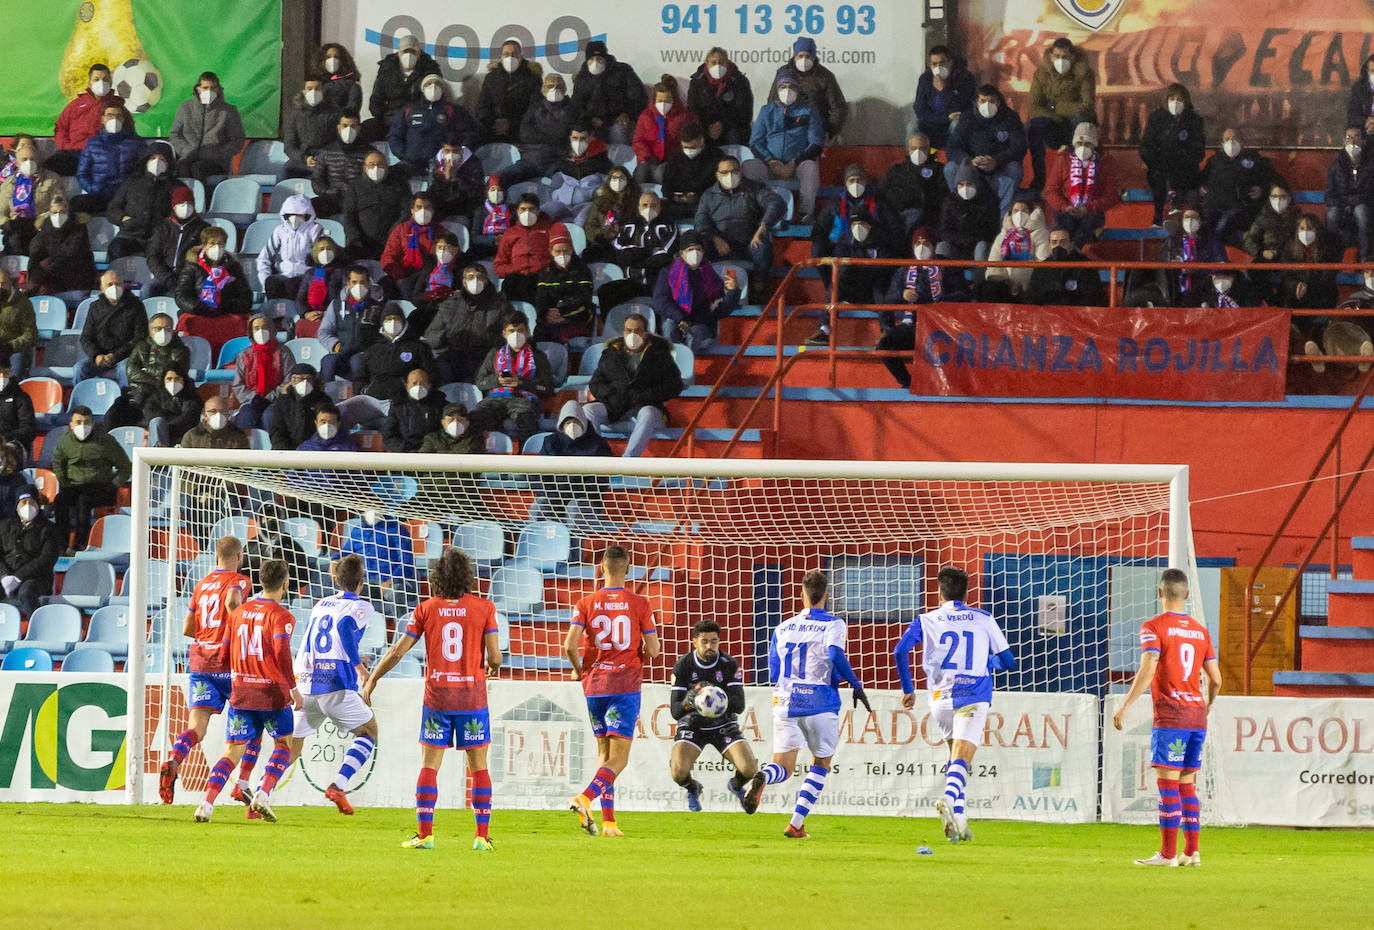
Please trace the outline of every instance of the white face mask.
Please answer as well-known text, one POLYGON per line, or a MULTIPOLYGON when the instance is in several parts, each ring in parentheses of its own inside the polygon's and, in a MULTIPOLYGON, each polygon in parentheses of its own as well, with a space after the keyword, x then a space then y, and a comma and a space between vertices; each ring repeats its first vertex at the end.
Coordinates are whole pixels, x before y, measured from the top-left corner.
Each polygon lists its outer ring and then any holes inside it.
POLYGON ((304 92, 304 100, 307 105, 313 107, 317 105, 321 102, 323 94, 317 90, 309 90, 304 92))
POLYGON ((214 102, 217 96, 217 91, 213 90, 201 90, 198 95, 199 100, 202 105, 209 106, 214 102))
POLYGON ((655 103, 655 108, 660 115, 666 116, 671 109, 671 102, 664 102, 660 101, 655 103))
POLYGON ((484 291, 486 284, 485 279, 479 277, 477 278, 469 278, 464 280, 464 288, 471 295, 476 296, 484 291))
POLYGON ((632 331, 624 334, 624 343, 627 349, 633 352, 637 352, 641 348, 645 341, 644 336, 637 331, 632 331))
POLYGON ((111 285, 103 289, 103 293, 107 300, 112 304, 117 304, 124 293, 124 287, 119 285, 111 285))
POLYGON ((933 76, 942 80, 948 77, 949 73, 949 67, 942 65, 931 68, 933 76))
POLYGON ((929 156, 928 152, 924 149, 917 149, 909 152, 909 159, 913 164, 918 166, 922 165, 928 160, 929 156))
POLYGON ((694 147, 692 148, 683 148, 682 151, 685 157, 689 159, 694 159, 698 157, 703 150, 702 148, 694 147))
POLYGON ((792 105, 796 101, 797 97, 796 91, 789 88, 784 88, 779 90, 778 95, 778 100, 784 107, 792 105))
POLYGON ((380 165, 376 165, 366 168, 366 173, 369 179, 375 182, 381 182, 385 177, 387 172, 386 168, 380 165))
POLYGON ((406 71, 412 70, 415 66, 419 56, 413 51, 407 51, 402 53, 398 56, 400 65, 406 71))
POLYGON ((996 115, 997 109, 997 103, 990 101, 978 103, 978 110, 981 116, 990 119, 996 115))
POLYGON ((1238 140, 1233 139, 1224 142, 1222 147, 1224 153, 1227 157, 1234 158, 1238 156, 1241 151, 1242 147, 1238 140))
POLYGON ((522 226, 531 227, 537 223, 538 217, 538 213, 532 210, 520 211, 518 215, 518 221, 522 226))
POLYGON ((487 193, 487 201, 493 204, 499 204, 502 200, 502 191, 498 188, 490 188, 487 193))
POLYGON ((1290 204, 1290 198, 1283 196, 1270 197, 1270 204, 1273 210, 1278 213, 1284 212, 1290 204))
POLYGON ((847 184, 847 191, 851 197, 857 199, 863 197, 866 190, 866 184, 856 181, 847 184))
POLYGON ((433 211, 426 209, 421 209, 414 212, 413 217, 416 224, 421 226, 425 226, 429 224, 433 217, 433 211))
POLYGON ((318 252, 317 261, 322 267, 329 264, 335 259, 335 253, 327 248, 318 252))
POLYGON ((432 82, 426 85, 423 91, 423 95, 429 102, 437 102, 442 98, 443 94, 441 85, 432 82))
POLYGON ((368 286, 359 284, 349 285, 348 292, 354 301, 362 301, 368 294, 369 290, 368 286))
POLYGON ((92 429, 92 425, 84 424, 79 426, 73 426, 71 429, 72 434, 80 441, 84 441, 90 436, 92 429))
POLYGON ((35 519, 38 513, 38 508, 30 504, 26 504, 18 508, 18 512, 22 521, 27 523, 35 519))
POLYGON ((313 383, 308 380, 304 380, 293 385, 293 389, 299 397, 304 397, 310 394, 313 390, 313 383))
POLYGON ((1088 161, 1092 160, 1094 153, 1094 147, 1086 145, 1080 145, 1075 148, 1075 155, 1082 161, 1088 161))
POLYGON ((694 269, 700 266, 704 252, 700 249, 693 248, 682 253, 683 259, 687 266, 694 269))
POLYGON ((1054 60, 1053 65, 1054 69, 1061 75, 1067 74, 1071 66, 1071 59, 1067 58, 1058 58, 1054 60))
POLYGON ((1011 214, 1011 219, 1012 225, 1016 228, 1021 229, 1026 227, 1028 220, 1028 214, 1023 211, 1016 211, 1011 214))
POLYGON ((224 256, 224 250, 223 246, 217 245, 210 245, 205 250, 205 256, 207 261, 212 262, 219 262, 224 256))
POLYGON ((270 331, 262 327, 258 327, 253 330, 252 339, 255 344, 264 345, 270 341, 271 337, 270 331))
POLYGON ((868 237, 870 229, 866 224, 856 223, 851 226, 851 234, 855 242, 864 242, 868 237))
POLYGON ((564 98, 564 91, 556 87, 552 87, 544 92, 544 97, 548 102, 556 104, 561 102, 564 98))
POLYGON ((977 192, 974 186, 965 184, 957 187, 958 196, 965 200, 970 200, 974 198, 977 192))
POLYGON ((739 185, 740 179, 740 173, 732 171, 727 173, 719 178, 719 183, 722 189, 729 191, 734 189, 739 185))
POLYGON ((408 390, 408 394, 414 401, 420 401, 427 397, 429 393, 429 388, 421 384, 417 384, 411 386, 408 390))
POLYGON ((123 119, 109 119, 104 122, 105 131, 114 134, 120 133, 123 127, 123 119))
POLYGON ((298 230, 304 223, 304 217, 299 215, 291 215, 287 217, 287 224, 294 230, 298 230))
POLYGON ((169 344, 171 340, 171 334, 170 330, 164 328, 156 331, 151 334, 151 338, 154 343, 159 346, 165 346, 169 344))
POLYGON ((184 386, 184 382, 178 381, 174 381, 170 382, 165 382, 165 389, 167 390, 168 394, 174 396, 180 393, 184 386))
POLYGON ((1183 112, 1184 104, 1182 100, 1174 99, 1168 101, 1167 106, 1168 110, 1171 115, 1178 116, 1183 112))
POLYGON ((580 157, 586 153, 589 147, 589 140, 571 140, 570 147, 573 154, 580 157))
POLYGON ((217 431, 222 429, 228 424, 228 418, 226 414, 217 412, 209 415, 207 419, 207 424, 211 430, 217 431))
POLYGON ((1364 284, 1364 289, 1367 291, 1374 292, 1374 275, 1368 275, 1363 278, 1364 284))
POLYGON ((444 427, 445 432, 452 438, 456 439, 463 435, 466 431, 466 424, 461 421, 454 419, 447 423, 444 427))
POLYGON ((355 127, 350 126, 340 129, 339 134, 341 141, 345 144, 352 144, 357 138, 359 130, 355 127))
POLYGON ((325 68, 329 73, 334 74, 338 72, 341 65, 340 59, 332 56, 325 59, 325 68))
POLYGON ((628 183, 626 179, 619 176, 615 176, 608 181, 608 185, 611 191, 618 193, 624 191, 628 183))
POLYGON ((188 219, 194 211, 194 204, 190 202, 178 203, 174 208, 174 214, 178 219, 183 220, 188 219))
POLYGON ((724 65, 717 64, 711 66, 707 69, 709 77, 718 81, 722 79, 726 73, 727 69, 724 65))
POLYGON ((8 375, 0 375, 0 392, 6 390, 11 381, 11 377, 8 375))
POLYGON ((809 72, 815 66, 815 61, 810 55, 797 55, 794 61, 797 70, 803 73, 809 72))
POLYGON ((517 351, 521 350, 527 342, 527 337, 525 333, 519 330, 515 330, 506 335, 506 341, 511 350, 517 351))
POLYGON ((1221 294, 1227 293, 1230 289, 1233 283, 1232 279, 1226 278, 1218 278, 1213 280, 1214 287, 1217 292, 1221 294))
POLYGON ((521 61, 520 57, 506 56, 501 59, 502 66, 507 73, 513 73, 519 66, 521 61))
POLYGON ((1358 161, 1362 152, 1362 148, 1359 144, 1348 144, 1344 147, 1347 154, 1352 161, 1358 161))
POLYGON ((585 432, 585 428, 580 422, 573 420, 564 425, 563 430, 564 434, 571 440, 575 441, 581 438, 585 432))
POLYGON ((1200 228, 1200 220, 1196 218, 1185 218, 1183 222, 1183 229, 1188 235, 1192 236, 1196 235, 1200 228))
POLYGON ((90 88, 94 96, 99 97, 105 96, 111 90, 111 83, 105 80, 91 81, 90 88))
POLYGON ((1302 229, 1298 231, 1298 240, 1305 246, 1310 246, 1315 242, 1316 236, 1316 231, 1312 229, 1302 229))
POLYGON ((27 159, 20 163, 19 168, 21 174, 26 177, 32 177, 36 172, 38 168, 38 163, 31 159, 27 159))
POLYGON ((51 223, 54 228, 61 228, 66 222, 68 218, 68 213, 52 213, 49 217, 51 223))
POLYGON ((923 243, 915 246, 913 253, 915 258, 921 261, 930 260, 933 256, 933 249, 928 245, 923 243))
POLYGON ((396 336, 402 331, 403 325, 402 321, 394 319, 388 319, 383 323, 382 330, 385 335, 390 336, 396 336))
POLYGON ((598 76, 604 73, 606 66, 604 61, 598 58, 587 61, 587 67, 588 73, 594 76, 598 76))
POLYGON ((325 422, 317 425, 317 433, 322 440, 329 441, 337 435, 338 431, 338 427, 335 423, 325 422))
POLYGON ((436 261, 438 265, 447 265, 454 259, 454 253, 448 250, 436 250, 435 253, 436 261))
POLYGON ((652 208, 643 208, 638 211, 643 220, 647 223, 651 223, 658 217, 658 211, 652 208))
POLYGON ((572 256, 568 253, 559 253, 552 256, 554 263, 561 268, 566 268, 570 263, 572 256))

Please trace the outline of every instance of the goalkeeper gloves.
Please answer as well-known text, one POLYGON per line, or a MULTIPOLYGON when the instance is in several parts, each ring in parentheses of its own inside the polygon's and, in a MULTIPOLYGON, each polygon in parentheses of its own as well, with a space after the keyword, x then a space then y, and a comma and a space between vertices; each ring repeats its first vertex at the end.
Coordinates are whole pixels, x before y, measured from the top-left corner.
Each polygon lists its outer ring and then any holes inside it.
POLYGON ((853 705, 856 709, 861 703, 865 707, 868 712, 872 713, 872 707, 863 688, 855 688, 853 691, 853 705))

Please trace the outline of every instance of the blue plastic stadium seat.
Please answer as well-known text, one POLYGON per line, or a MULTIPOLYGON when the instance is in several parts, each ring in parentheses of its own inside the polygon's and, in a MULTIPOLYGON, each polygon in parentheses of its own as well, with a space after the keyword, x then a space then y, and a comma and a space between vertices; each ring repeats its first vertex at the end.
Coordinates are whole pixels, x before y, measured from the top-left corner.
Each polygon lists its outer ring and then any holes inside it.
POLYGON ((73 559, 63 576, 62 593, 53 599, 53 603, 63 603, 84 609, 93 610, 104 606, 115 592, 115 570, 109 562, 91 558, 73 559))
POLYGON ((505 545, 505 535, 503 527, 495 521, 475 520, 460 524, 454 531, 453 544, 478 563, 495 563, 504 559, 505 545))
POLYGON ((113 673, 115 669, 115 662, 111 653, 103 649, 90 646, 82 645, 73 650, 64 660, 62 666, 62 672, 83 673, 113 673))
POLYGON ((81 613, 76 607, 66 604, 45 604, 36 609, 30 617, 27 633, 18 645, 41 650, 55 657, 65 656, 81 639, 81 613))
POLYGON ((82 646, 98 648, 122 660, 127 656, 129 641, 129 611, 127 606, 103 606, 92 615, 82 646))
POLYGON ((53 658, 48 652, 40 648, 26 646, 12 651, 6 654, 0 666, 0 670, 7 671, 21 671, 36 672, 53 670, 53 658))
POLYGON ((492 577, 489 595, 498 611, 508 614, 525 614, 542 605, 544 600, 543 579, 540 572, 526 565, 511 563, 496 572, 492 577))
POLYGON ((529 523, 522 529, 515 551, 515 560, 529 565, 542 572, 553 571, 570 560, 571 536, 565 524, 549 521, 529 523))

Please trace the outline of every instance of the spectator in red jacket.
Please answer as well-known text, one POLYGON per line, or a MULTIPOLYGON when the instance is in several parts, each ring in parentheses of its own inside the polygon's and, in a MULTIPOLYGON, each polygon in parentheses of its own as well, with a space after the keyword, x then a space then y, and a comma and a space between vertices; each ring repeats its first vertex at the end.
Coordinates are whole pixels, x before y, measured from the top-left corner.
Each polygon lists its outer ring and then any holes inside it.
POLYGON ((108 106, 123 107, 123 98, 113 92, 111 70, 104 63, 96 63, 90 66, 88 87, 64 107, 55 124, 54 137, 58 151, 46 160, 45 168, 65 176, 75 176, 81 151, 89 139, 101 130, 103 110, 108 106))
POLYGON ((563 224, 554 222, 541 211, 538 197, 532 193, 526 193, 519 198, 516 209, 516 221, 500 238, 494 265, 495 273, 502 278, 502 292, 508 300, 533 303, 539 273, 551 265, 550 237, 555 230, 567 231, 563 224))
POLYGON ((1060 154, 1056 171, 1045 191, 1045 200, 1055 213, 1053 222, 1055 226, 1069 231, 1074 247, 1079 248, 1096 237, 1104 226, 1106 211, 1121 202, 1120 186, 1113 161, 1098 145, 1098 126, 1083 121, 1074 130, 1072 151, 1060 154))
POLYGON ((633 147, 638 164, 633 175, 636 181, 662 183, 665 161, 679 150, 682 126, 693 116, 679 98, 677 80, 672 76, 665 73, 654 87, 652 102, 639 115, 633 138, 633 147))
POLYGON ((432 253, 434 237, 438 229, 433 200, 427 193, 418 193, 412 200, 410 217, 395 225, 390 232, 381 256, 381 264, 387 279, 382 282, 389 295, 408 291, 405 282, 420 271, 426 258, 432 253))

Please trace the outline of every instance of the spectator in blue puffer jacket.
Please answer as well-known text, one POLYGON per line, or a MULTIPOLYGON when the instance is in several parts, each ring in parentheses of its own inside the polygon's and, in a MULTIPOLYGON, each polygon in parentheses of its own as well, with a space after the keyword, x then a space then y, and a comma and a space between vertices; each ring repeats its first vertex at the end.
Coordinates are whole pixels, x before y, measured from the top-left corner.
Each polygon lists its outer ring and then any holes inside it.
POLYGON ((138 136, 131 117, 122 105, 111 104, 104 109, 101 131, 91 138, 83 149, 78 163, 77 176, 83 193, 72 200, 71 206, 74 212, 93 214, 104 212, 125 179, 142 168, 145 141, 138 136))
POLYGON ((819 181, 819 159, 824 146, 825 134, 824 120, 814 105, 803 96, 795 78, 784 72, 777 80, 778 100, 763 105, 755 122, 749 146, 753 153, 767 165, 769 176, 775 179, 797 178, 800 183, 798 211, 803 217, 802 223, 811 223, 819 181))
POLYGON ((1026 134, 1021 119, 1006 103, 1000 91, 990 83, 978 87, 978 94, 973 112, 962 114, 950 134, 945 171, 946 182, 952 193, 956 188, 956 176, 963 165, 970 164, 978 171, 981 181, 996 190, 1001 214, 1007 213, 1023 175, 1023 159, 1027 150, 1026 134))
POLYGON ((479 133, 477 123, 466 108, 446 100, 446 83, 437 73, 423 78, 421 88, 422 100, 408 104, 397 112, 390 125, 388 140, 392 153, 407 164, 413 177, 425 177, 430 164, 445 143, 477 151, 479 133))

